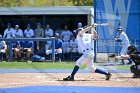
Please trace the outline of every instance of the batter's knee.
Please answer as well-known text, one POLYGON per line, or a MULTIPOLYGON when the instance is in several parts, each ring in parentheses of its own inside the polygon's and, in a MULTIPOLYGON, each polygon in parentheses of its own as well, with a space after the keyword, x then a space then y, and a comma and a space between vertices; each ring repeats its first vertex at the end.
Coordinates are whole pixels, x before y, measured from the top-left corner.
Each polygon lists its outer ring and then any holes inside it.
POLYGON ((90 71, 90 72, 94 73, 96 69, 93 64, 91 65, 88 64, 87 66, 90 71))

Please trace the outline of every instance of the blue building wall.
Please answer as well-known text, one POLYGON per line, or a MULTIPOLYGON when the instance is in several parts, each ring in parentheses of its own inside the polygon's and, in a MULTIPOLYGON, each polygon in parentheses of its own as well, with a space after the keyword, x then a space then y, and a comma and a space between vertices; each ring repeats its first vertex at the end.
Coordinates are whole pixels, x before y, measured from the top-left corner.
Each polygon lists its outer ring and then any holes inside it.
POLYGON ((96 29, 98 33, 100 38, 99 39, 97 42, 97 52, 116 52, 116 53, 120 52, 121 47, 121 43, 118 43, 114 41, 114 37, 118 35, 118 33, 116 31, 117 28, 120 24, 123 28, 123 29, 127 34, 131 42, 131 44, 135 44, 140 50, 140 13, 140 0, 94 0, 95 18, 95 22, 98 23, 102 23, 106 22, 112 24, 112 26, 110 27, 97 27, 96 29))

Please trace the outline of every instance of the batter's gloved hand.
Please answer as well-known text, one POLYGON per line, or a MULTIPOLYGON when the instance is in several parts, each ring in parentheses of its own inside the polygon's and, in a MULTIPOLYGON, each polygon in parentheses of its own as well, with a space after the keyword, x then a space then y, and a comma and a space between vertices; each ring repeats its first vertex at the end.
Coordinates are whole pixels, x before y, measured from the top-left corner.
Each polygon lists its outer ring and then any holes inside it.
POLYGON ((98 37, 94 37, 93 40, 96 40, 100 38, 97 36, 98 37))
POLYGON ((114 39, 117 40, 118 40, 118 37, 116 35, 114 39))
POLYGON ((116 56, 116 54, 109 54, 110 59, 111 58, 115 58, 116 56))

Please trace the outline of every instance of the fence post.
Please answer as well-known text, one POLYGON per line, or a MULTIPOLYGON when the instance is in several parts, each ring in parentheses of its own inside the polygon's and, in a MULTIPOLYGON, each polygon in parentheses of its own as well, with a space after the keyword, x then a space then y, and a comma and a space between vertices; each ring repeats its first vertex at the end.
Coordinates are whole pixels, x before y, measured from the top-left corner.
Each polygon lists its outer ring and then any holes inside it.
POLYGON ((10 42, 10 47, 9 45, 10 51, 10 62, 12 62, 12 57, 13 53, 12 48, 12 41, 8 41, 10 42))
POLYGON ((52 59, 54 63, 55 60, 55 39, 52 39, 52 59))

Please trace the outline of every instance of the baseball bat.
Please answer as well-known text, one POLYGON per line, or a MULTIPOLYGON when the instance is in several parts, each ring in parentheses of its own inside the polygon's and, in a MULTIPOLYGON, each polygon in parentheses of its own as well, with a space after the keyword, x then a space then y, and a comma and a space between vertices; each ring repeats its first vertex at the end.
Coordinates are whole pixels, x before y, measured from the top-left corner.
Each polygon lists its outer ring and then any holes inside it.
MULTIPOLYGON (((99 24, 95 23, 93 24, 94 26, 92 27, 103 26, 113 26, 111 24, 107 23, 103 23, 99 24)), ((85 26, 74 31, 75 32, 80 31, 78 30, 84 29, 90 26, 88 25, 85 26)), ((92 25, 91 24, 91 26, 92 26, 92 25)))

